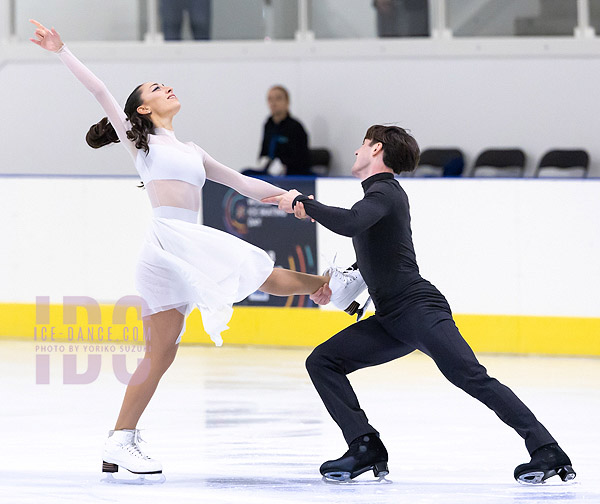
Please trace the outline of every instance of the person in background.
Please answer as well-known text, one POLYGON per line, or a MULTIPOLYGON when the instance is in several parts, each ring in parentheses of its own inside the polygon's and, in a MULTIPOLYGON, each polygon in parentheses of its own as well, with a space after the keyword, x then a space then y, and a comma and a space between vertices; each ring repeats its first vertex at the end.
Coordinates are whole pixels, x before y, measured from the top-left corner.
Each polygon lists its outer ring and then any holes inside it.
POLYGON ((429 4, 428 0, 374 0, 373 4, 377 11, 377 28, 379 37, 424 37, 429 36, 429 4))
POLYGON ((160 5, 160 14, 162 22, 162 28, 165 40, 170 41, 181 40, 181 31, 184 11, 187 11, 189 16, 194 40, 210 40, 211 0, 161 0, 160 5))
POLYGON ((309 164, 308 136, 302 124, 290 115, 289 108, 290 101, 288 92, 282 85, 275 85, 268 90, 267 100, 271 115, 265 124, 259 160, 257 168, 243 170, 242 174, 251 176, 262 175, 311 175, 309 164))

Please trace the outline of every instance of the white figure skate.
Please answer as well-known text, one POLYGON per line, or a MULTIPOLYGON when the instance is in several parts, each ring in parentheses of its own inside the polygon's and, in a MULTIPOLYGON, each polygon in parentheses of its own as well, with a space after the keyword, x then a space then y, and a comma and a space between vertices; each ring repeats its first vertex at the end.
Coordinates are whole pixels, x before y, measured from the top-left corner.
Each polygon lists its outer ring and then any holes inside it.
POLYGON ((331 301, 335 306, 351 315, 357 315, 359 321, 371 300, 370 296, 362 307, 355 299, 368 288, 359 270, 351 268, 345 269, 332 265, 322 275, 330 277, 329 286, 332 291, 331 301))
POLYGON ((138 429, 124 429, 122 430, 109 431, 109 436, 104 447, 102 472, 107 474, 103 482, 133 484, 151 484, 162 483, 166 480, 162 472, 162 466, 160 462, 149 457, 142 452, 139 445, 142 440, 138 429), (123 470, 117 479, 113 476, 119 471, 119 466, 133 474, 133 478, 123 470))

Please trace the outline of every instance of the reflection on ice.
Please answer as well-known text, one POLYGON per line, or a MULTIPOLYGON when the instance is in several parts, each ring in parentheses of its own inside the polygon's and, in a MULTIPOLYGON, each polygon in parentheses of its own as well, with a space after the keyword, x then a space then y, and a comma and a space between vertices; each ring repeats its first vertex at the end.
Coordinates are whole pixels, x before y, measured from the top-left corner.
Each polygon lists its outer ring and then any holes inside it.
POLYGON ((165 483, 166 479, 163 474, 158 474, 140 475, 129 473, 124 470, 115 476, 113 473, 107 473, 99 480, 103 483, 114 484, 137 485, 152 485, 165 483))

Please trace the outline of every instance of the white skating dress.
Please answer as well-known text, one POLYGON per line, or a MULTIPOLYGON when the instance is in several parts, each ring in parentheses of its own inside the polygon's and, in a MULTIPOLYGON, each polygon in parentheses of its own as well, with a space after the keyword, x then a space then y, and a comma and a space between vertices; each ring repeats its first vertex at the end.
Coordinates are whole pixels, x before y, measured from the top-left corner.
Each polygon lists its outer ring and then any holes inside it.
POLYGON ((149 137, 149 153, 136 149, 125 133, 132 128, 124 112, 103 83, 72 54, 64 45, 57 53, 61 60, 96 98, 106 113, 120 140, 132 156, 138 173, 143 181, 152 205, 153 217, 138 262, 136 274, 136 287, 144 301, 143 316, 175 308, 187 317, 196 306, 200 309, 205 330, 218 347, 222 344, 221 332, 225 330, 233 312, 232 304, 243 299, 260 287, 272 272, 274 264, 266 252, 231 235, 197 223, 200 200, 199 192, 207 178, 231 187, 246 196, 259 200, 266 197, 284 193, 282 189, 257 179, 246 177, 214 160, 202 149, 192 142, 184 143, 177 140, 173 131, 158 128, 149 137))

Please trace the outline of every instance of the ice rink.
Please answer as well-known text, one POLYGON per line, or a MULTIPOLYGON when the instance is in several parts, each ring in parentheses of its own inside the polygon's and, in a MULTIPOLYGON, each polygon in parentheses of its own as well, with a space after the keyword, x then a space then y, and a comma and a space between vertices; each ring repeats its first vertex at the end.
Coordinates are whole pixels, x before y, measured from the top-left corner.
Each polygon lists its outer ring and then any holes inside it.
MULTIPOLYGON (((523 441, 484 406, 446 382, 429 359, 418 353, 379 367, 356 372, 350 378, 372 424, 378 428, 390 454, 388 482, 375 483, 371 472, 350 484, 323 483, 318 470, 323 461, 340 456, 346 449, 342 436, 320 402, 303 366, 310 349, 183 346, 172 368, 166 374, 140 423, 148 452, 162 462, 167 482, 161 485, 118 485, 101 483, 101 451, 107 432, 115 421, 124 390, 111 368, 112 353, 102 353, 102 370, 97 380, 85 385, 63 384, 62 352, 50 355, 50 385, 36 384, 36 355, 42 353, 33 342, 1 341, 0 346, 2 377, 0 503, 152 503, 156 502, 257 503, 423 503, 450 504, 579 502, 600 503, 600 436, 598 425, 600 410, 600 359, 480 355, 490 374, 511 387, 550 430, 571 458, 578 477, 567 485, 555 477, 542 486, 521 486, 511 476, 516 465, 529 460, 523 441)), ((86 355, 80 350, 77 363, 80 373, 86 368, 86 355)), ((131 354, 126 362, 132 372, 135 360, 131 354)))

